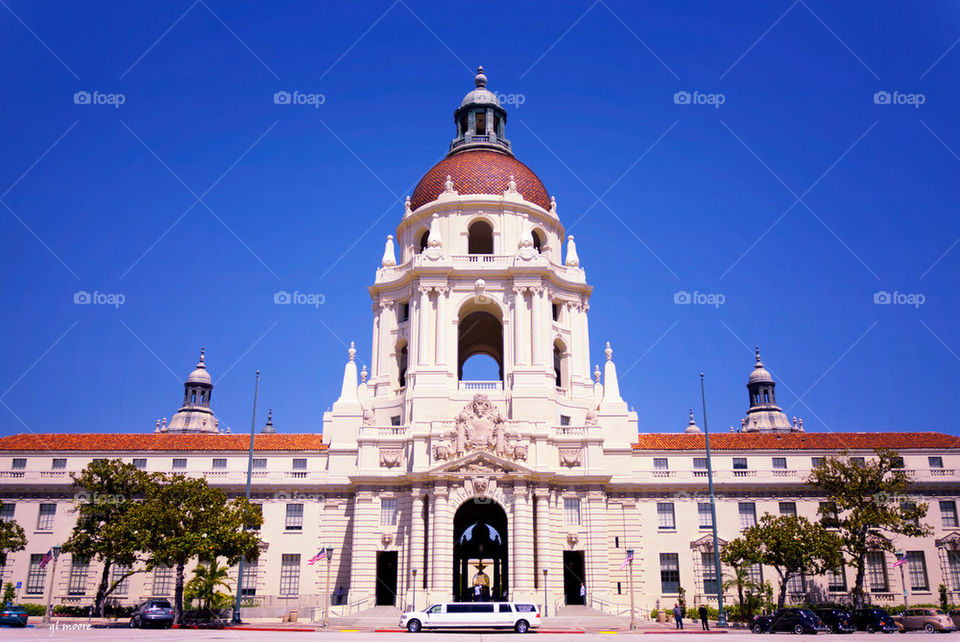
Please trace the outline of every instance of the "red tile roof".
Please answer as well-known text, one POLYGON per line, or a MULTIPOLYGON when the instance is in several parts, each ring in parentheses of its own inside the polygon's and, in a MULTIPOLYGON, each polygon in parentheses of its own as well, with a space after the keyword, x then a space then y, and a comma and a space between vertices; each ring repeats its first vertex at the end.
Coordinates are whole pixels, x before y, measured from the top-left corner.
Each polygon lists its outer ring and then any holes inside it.
POLYGON ((513 175, 519 192, 525 200, 534 203, 547 210, 551 208, 550 198, 540 179, 528 167, 518 160, 506 154, 487 150, 472 150, 453 154, 442 160, 425 174, 416 187, 411 198, 411 206, 414 210, 425 204, 436 200, 445 187, 446 176, 450 175, 455 190, 460 194, 486 194, 502 196, 507 189, 511 174, 513 175))
MULTIPOLYGON (((879 448, 898 450, 928 448, 941 449, 960 448, 960 437, 941 433, 930 432, 874 433, 818 433, 809 432, 780 434, 770 433, 723 433, 711 434, 711 450, 873 450, 879 448)), ((703 434, 639 434, 637 443, 633 444, 634 450, 700 450, 706 448, 703 434)))
MULTIPOLYGON (((234 434, 91 434, 74 433, 70 434, 23 434, 0 437, 0 451, 219 451, 247 451, 249 447, 249 435, 234 434)), ((322 443, 322 434, 268 434, 255 436, 254 448, 258 451, 296 451, 325 450, 328 446, 322 443)))

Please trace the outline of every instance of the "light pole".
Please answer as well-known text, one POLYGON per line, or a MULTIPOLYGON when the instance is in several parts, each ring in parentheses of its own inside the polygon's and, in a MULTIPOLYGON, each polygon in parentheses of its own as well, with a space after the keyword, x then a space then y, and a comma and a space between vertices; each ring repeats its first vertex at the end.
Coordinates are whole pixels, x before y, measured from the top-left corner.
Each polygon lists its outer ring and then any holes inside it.
POLYGON ((901 581, 904 605, 905 610, 908 609, 908 590, 905 578, 904 566, 908 555, 901 550, 897 550, 895 553, 896 559, 897 559, 901 577, 901 581))
MULTIPOLYGON (((256 413, 258 392, 260 375, 260 370, 256 370, 255 390, 253 404, 253 412, 250 436, 245 496, 248 502, 251 496, 252 466, 254 451, 254 441, 256 422, 256 413)), ((242 624, 240 609, 243 581, 244 563, 244 558, 241 556, 238 565, 237 590, 231 622, 234 624, 242 624)))
POLYGON ((630 630, 636 630, 635 613, 635 604, 633 576, 633 563, 634 549, 628 549, 627 554, 629 562, 629 581, 630 603, 630 630))
POLYGON ((544 603, 543 616, 546 617, 548 616, 548 595, 547 582, 548 570, 546 566, 542 569, 544 580, 544 603))
POLYGON ((413 584, 413 603, 412 610, 416 612, 416 586, 417 568, 412 568, 413 584))
POLYGON ((334 549, 331 547, 326 547, 326 559, 327 565, 326 569, 325 592, 325 604, 323 622, 323 628, 326 628, 328 624, 328 620, 330 603, 330 592, 329 588, 330 580, 330 570, 334 549))
POLYGON ((52 546, 53 563, 51 573, 51 578, 47 595, 46 610, 43 619, 43 623, 50 624, 52 613, 52 604, 54 588, 56 580, 56 573, 57 561, 61 551, 61 547, 58 545, 52 546))
POLYGON ((718 604, 718 615, 717 628, 727 627, 727 621, 723 603, 722 586, 722 576, 718 538, 715 498, 710 448, 709 432, 708 428, 704 386, 704 375, 701 371, 700 376, 703 417, 707 471, 711 513, 712 533, 716 588, 718 604))

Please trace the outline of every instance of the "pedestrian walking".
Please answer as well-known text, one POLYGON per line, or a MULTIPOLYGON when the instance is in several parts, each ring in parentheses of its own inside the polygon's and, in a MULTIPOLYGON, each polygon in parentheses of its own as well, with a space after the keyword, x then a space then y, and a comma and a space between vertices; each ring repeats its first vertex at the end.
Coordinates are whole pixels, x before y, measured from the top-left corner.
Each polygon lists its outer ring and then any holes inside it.
POLYGON ((680 603, 676 603, 673 609, 673 613, 675 621, 675 627, 680 630, 683 630, 683 614, 684 616, 683 610, 679 604, 680 603))
POLYGON ((699 608, 699 614, 701 622, 702 630, 709 631, 708 615, 708 611, 706 605, 701 605, 699 608))
POLYGON ((587 603, 586 602, 585 598, 586 594, 585 584, 582 582, 580 586, 580 595, 581 603, 585 605, 587 603))

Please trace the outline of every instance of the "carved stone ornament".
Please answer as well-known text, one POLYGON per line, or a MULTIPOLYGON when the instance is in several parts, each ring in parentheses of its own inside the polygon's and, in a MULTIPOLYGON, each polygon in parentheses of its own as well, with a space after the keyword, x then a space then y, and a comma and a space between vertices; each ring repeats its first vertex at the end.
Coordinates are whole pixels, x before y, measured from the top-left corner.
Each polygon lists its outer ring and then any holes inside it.
POLYGON ((504 421, 499 411, 486 395, 476 394, 471 402, 467 404, 455 421, 457 453, 461 454, 470 451, 482 451, 491 452, 502 457, 506 455, 506 441, 504 421))
POLYGON ((523 444, 513 445, 513 459, 520 461, 527 461, 528 455, 528 445, 523 444))
POLYGON ((579 541, 579 536, 575 533, 569 533, 567 536, 567 542, 570 547, 574 547, 579 541))
POLYGON ((383 467, 392 468, 400 465, 402 461, 403 448, 379 448, 380 464, 383 467))
POLYGON ((570 467, 578 467, 582 465, 582 449, 578 448, 561 448, 559 451, 560 465, 570 467))
POLYGON ((473 478, 473 487, 475 492, 481 494, 486 493, 489 485, 489 478, 482 476, 477 477, 473 478))
POLYGON ((435 461, 445 461, 451 458, 453 454, 451 445, 446 443, 435 444, 433 448, 433 457, 435 461))
POLYGON ((363 412, 363 417, 362 424, 365 426, 375 426, 375 416, 374 412, 370 409, 365 409, 363 412))
POLYGON ((475 293, 475 297, 477 301, 481 303, 486 302, 487 298, 485 295, 485 288, 486 284, 483 279, 477 279, 474 285, 475 293))
POLYGON ((388 547, 392 544, 393 540, 393 535, 388 533, 383 533, 381 536, 381 542, 384 547, 388 547))

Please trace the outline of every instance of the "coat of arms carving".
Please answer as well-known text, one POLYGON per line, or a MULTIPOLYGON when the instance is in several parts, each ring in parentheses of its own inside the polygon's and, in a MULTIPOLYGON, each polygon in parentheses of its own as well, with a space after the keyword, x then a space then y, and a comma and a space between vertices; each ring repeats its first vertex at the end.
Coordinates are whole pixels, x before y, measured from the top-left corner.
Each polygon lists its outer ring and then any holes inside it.
POLYGON ((379 450, 380 460, 380 465, 383 467, 392 468, 400 465, 402 461, 403 449, 401 448, 385 448, 381 447, 379 450))
POLYGON ((582 450, 579 448, 561 448, 559 451, 560 465, 568 467, 578 467, 582 465, 582 450))
POLYGON ((487 396, 482 394, 476 394, 473 399, 461 412, 455 420, 456 432, 456 445, 458 454, 476 450, 491 452, 501 457, 506 455, 506 439, 504 421, 500 412, 487 396))

